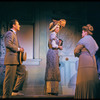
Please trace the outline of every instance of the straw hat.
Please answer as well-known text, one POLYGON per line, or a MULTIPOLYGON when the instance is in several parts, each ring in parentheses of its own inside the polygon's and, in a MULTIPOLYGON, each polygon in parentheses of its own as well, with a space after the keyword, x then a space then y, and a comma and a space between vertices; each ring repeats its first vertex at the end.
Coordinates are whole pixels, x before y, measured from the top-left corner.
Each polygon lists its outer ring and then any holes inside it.
POLYGON ((49 29, 51 32, 55 30, 55 29, 59 24, 61 30, 63 26, 64 27, 65 27, 66 21, 67 20, 63 19, 58 20, 58 21, 53 19, 53 23, 52 21, 49 25, 49 29))
POLYGON ((25 52, 19 52, 18 57, 19 64, 22 64, 23 61, 26 61, 27 57, 27 53, 25 52))

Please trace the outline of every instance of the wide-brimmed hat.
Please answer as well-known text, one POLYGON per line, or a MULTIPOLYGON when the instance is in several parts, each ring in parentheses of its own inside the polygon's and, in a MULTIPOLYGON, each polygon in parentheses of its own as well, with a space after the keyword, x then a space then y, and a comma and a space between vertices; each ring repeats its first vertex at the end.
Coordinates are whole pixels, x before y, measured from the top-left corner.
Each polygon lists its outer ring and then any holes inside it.
POLYGON ((88 33, 88 34, 92 35, 93 33, 91 32, 95 29, 92 28, 94 27, 89 24, 87 24, 87 25, 82 27, 82 30, 86 30, 88 33))
POLYGON ((52 21, 49 25, 49 29, 51 32, 55 30, 55 29, 59 24, 61 30, 63 26, 64 27, 65 27, 66 21, 65 19, 55 20, 53 18, 53 23, 52 21))
POLYGON ((23 61, 26 61, 27 57, 27 53, 25 52, 19 52, 18 57, 19 64, 22 64, 23 61))

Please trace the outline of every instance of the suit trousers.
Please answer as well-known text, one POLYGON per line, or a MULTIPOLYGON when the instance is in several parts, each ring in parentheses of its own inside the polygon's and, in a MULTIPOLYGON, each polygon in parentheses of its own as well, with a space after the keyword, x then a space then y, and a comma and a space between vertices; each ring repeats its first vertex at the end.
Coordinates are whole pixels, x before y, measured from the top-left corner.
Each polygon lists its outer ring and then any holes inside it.
POLYGON ((6 65, 5 76, 5 78, 3 84, 3 98, 9 98, 10 97, 13 90, 19 91, 19 89, 20 91, 22 87, 25 80, 26 74, 25 66, 23 65, 6 65))

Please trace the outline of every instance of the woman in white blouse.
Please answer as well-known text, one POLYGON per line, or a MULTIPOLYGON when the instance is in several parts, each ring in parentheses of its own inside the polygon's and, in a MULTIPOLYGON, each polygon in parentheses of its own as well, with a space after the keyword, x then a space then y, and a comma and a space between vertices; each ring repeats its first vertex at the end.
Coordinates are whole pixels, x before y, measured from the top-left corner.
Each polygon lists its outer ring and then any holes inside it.
POLYGON ((66 21, 67 20, 62 19, 58 21, 57 20, 53 20, 53 22, 51 22, 49 26, 49 30, 51 31, 49 38, 48 45, 49 49, 47 53, 47 59, 46 66, 45 81, 45 86, 46 84, 45 89, 47 91, 45 91, 47 95, 58 95, 59 83, 61 79, 60 78, 59 62, 58 49, 62 50, 63 48, 61 44, 62 44, 62 41, 57 38, 57 34, 62 27, 65 27, 66 21))

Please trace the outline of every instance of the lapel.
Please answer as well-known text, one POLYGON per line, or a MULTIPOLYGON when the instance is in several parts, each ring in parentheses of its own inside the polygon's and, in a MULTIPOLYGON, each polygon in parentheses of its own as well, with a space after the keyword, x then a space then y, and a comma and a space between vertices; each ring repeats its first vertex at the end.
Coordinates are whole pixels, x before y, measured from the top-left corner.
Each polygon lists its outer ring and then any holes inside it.
POLYGON ((18 43, 17 35, 11 30, 10 30, 13 34, 16 41, 18 43))

